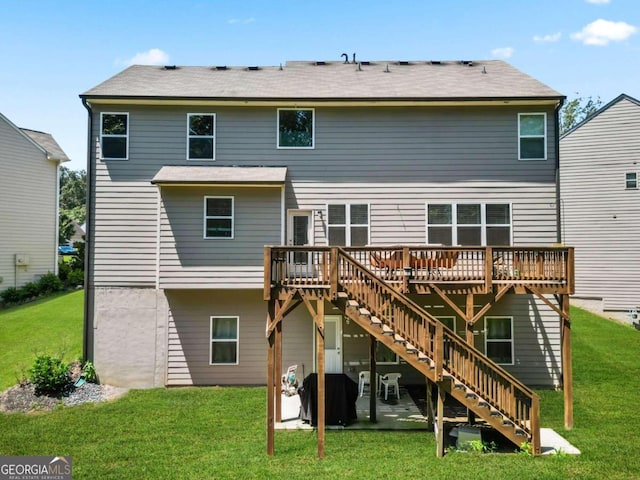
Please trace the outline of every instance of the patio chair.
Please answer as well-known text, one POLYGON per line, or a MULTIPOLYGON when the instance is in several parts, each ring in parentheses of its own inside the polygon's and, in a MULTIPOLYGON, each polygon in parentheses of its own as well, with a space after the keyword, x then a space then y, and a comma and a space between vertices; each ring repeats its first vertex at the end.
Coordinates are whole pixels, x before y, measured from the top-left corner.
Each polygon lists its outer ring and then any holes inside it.
POLYGON ((288 368, 286 373, 282 375, 281 382, 281 391, 287 396, 291 396, 297 394, 298 381, 296 377, 297 365, 293 365, 288 368))
POLYGON ((398 400, 400 397, 399 388, 399 384, 398 380, 403 376, 399 373, 389 373, 380 377, 380 388, 384 387, 384 399, 387 401, 390 387, 395 390, 396 396, 398 400))
MULTIPOLYGON (((370 392, 374 392, 371 386, 371 380, 370 371, 360 371, 359 374, 359 379, 358 386, 359 396, 362 397, 364 392, 365 386, 369 386, 370 392)), ((377 386, 376 391, 378 391, 379 387, 377 380, 375 385, 377 386)))

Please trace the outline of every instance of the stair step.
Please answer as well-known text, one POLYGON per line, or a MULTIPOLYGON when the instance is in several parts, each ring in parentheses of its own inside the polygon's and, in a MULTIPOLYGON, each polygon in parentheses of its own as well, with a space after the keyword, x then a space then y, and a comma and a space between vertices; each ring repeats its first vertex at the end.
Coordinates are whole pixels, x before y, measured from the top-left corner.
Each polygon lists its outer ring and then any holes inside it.
POLYGON ((499 418, 503 417, 503 415, 500 411, 493 409, 492 409, 490 413, 491 418, 492 417, 496 417, 499 418))
POLYGON ((365 308, 359 308, 359 314, 362 316, 370 317, 371 316, 371 312, 365 308))
POLYGON ((489 403, 483 400, 479 400, 481 401, 478 401, 478 406, 482 408, 490 409, 491 408, 489 403))
POLYGON ((384 324, 383 323, 382 328, 383 334, 388 335, 393 335, 394 333, 393 329, 392 329, 388 326, 384 324))
POLYGON ((378 326, 382 325, 382 321, 377 317, 375 316, 371 316, 370 321, 371 325, 375 325, 378 326))
POLYGON ((528 435, 524 430, 520 428, 516 428, 514 434, 520 436, 528 437, 528 435))
POLYGON ((348 299, 348 294, 345 292, 338 292, 337 294, 337 298, 340 299, 344 299, 344 300, 348 299))
POLYGON ((406 340, 401 336, 398 334, 394 334, 394 341, 395 343, 406 344, 406 340))
POLYGON ((465 397, 471 399, 477 399, 478 397, 479 396, 475 393, 471 391, 467 391, 465 397))
POLYGON ((422 362, 426 362, 425 363, 430 361, 429 357, 423 353, 422 352, 418 352, 418 361, 422 362))
POLYGON ((466 386, 462 383, 456 382, 454 385, 454 389, 462 390, 466 390, 466 386))
MULTIPOLYGON (((414 346, 408 342, 405 344, 407 353, 417 353, 418 351, 418 349, 414 346)), ((419 359, 420 361, 420 358, 419 359)))
POLYGON ((357 301, 353 300, 349 300, 347 303, 347 307, 350 308, 357 308, 359 307, 359 303, 357 301))

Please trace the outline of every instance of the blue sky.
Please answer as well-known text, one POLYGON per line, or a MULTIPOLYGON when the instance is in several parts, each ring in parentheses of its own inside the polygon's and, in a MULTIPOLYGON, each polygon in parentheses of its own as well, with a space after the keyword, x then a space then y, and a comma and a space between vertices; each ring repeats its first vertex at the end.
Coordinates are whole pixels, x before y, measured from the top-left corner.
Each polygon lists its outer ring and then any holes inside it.
POLYGON ((637 0, 454 0, 388 1, 282 0, 120 1, 66 0, 62 1, 0 0, 0 111, 18 126, 51 132, 72 159, 71 169, 86 167, 86 112, 77 96, 133 63, 192 65, 276 65, 291 60, 339 60, 341 52, 355 53, 360 60, 462 60, 503 59, 571 98, 578 96, 598 96, 606 103, 621 93, 640 98, 640 8, 637 0))

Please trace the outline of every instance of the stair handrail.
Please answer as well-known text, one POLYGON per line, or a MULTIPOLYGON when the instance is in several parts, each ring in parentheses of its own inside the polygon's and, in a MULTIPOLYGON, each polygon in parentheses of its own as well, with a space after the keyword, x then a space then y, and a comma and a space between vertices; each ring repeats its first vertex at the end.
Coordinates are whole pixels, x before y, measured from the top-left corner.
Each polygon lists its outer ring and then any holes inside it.
MULTIPOLYGON (((343 248, 333 247, 339 255, 331 255, 331 262, 337 262, 336 268, 340 275, 341 270, 338 260, 342 259, 358 268, 367 278, 370 283, 376 285, 392 298, 398 299, 404 306, 409 308, 418 318, 434 327, 442 330, 442 340, 457 344, 461 349, 467 351, 485 364, 489 368, 518 390, 529 400, 531 408, 538 403, 537 394, 515 377, 473 346, 465 342, 454 332, 437 319, 399 291, 389 286, 365 266, 351 256, 343 248)), ((447 364, 447 370, 457 378, 473 389, 478 394, 484 398, 490 398, 490 392, 486 392, 464 373, 464 367, 462 372, 451 364, 447 364)), ((422 349, 422 342, 417 338, 406 338, 406 340, 422 349)), ((516 415, 509 411, 499 409, 512 420, 517 421, 516 415)), ((444 357, 438 354, 439 359, 433 358, 434 361, 440 360, 443 364, 436 365, 436 369, 444 367, 444 357)), ((349 283, 340 278, 341 288, 348 288, 349 283)), ((393 328, 393 319, 380 319, 393 328)), ((530 431, 524 424, 518 422, 523 429, 530 431)), ((426 354, 433 352, 422 352, 426 354)), ((513 394, 515 397, 515 388, 513 394)))

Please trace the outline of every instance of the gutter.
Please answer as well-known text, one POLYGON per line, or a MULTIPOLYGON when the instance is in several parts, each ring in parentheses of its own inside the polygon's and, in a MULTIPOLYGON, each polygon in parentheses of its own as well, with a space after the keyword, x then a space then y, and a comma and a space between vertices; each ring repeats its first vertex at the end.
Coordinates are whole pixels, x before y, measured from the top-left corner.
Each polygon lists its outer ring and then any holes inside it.
POLYGON ((562 243, 562 229, 561 206, 560 183, 560 129, 559 125, 560 117, 560 111, 564 104, 565 97, 560 99, 558 104, 555 109, 555 138, 556 160, 556 223, 557 235, 556 240, 558 244, 562 243))
POLYGON ((93 122, 93 113, 92 109, 85 98, 82 98, 82 104, 87 109, 88 113, 87 152, 87 175, 86 218, 85 223, 87 228, 85 230, 85 275, 84 282, 85 296, 84 301, 83 362, 89 360, 93 361, 93 343, 92 320, 94 308, 94 303, 92 283, 90 276, 93 246, 93 241, 92 239, 94 227, 92 224, 93 217, 92 208, 92 194, 91 187, 93 184, 94 169, 92 167, 92 144, 93 122))

